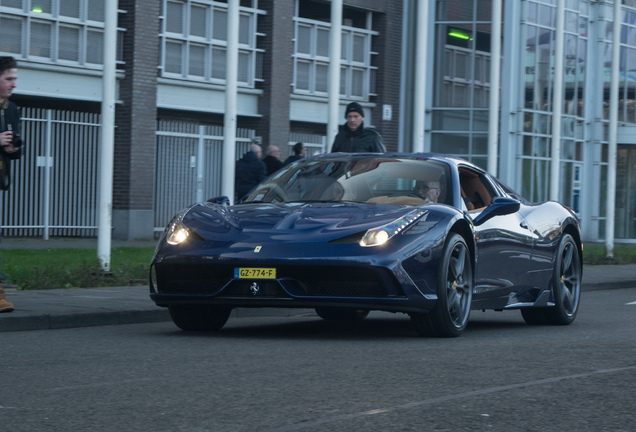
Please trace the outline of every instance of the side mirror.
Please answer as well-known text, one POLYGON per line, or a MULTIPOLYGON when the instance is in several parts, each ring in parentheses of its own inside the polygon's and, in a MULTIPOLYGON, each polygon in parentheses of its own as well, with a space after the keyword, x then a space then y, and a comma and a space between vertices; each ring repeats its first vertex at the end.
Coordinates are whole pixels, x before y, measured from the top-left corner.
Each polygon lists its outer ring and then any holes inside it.
POLYGON ((476 226, 480 225, 493 218, 493 217, 506 215, 516 213, 520 208, 520 201, 507 197, 497 197, 492 200, 491 204, 484 209, 473 221, 476 226))
POLYGON ((230 202, 229 197, 225 196, 219 196, 221 197, 216 197, 208 199, 207 202, 221 205, 229 206, 230 204, 230 202))

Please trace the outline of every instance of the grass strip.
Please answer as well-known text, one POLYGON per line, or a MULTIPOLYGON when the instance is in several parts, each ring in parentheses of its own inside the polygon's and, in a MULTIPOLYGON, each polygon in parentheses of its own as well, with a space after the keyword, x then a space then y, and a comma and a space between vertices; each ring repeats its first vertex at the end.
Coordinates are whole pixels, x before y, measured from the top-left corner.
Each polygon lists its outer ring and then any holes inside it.
POLYGON ((15 284, 21 290, 42 289, 81 288, 135 285, 147 284, 149 267, 154 250, 153 247, 136 248, 131 246, 111 249, 110 272, 106 273, 100 268, 96 249, 19 249, 3 250, 1 259, 3 279, 4 284, 15 284))

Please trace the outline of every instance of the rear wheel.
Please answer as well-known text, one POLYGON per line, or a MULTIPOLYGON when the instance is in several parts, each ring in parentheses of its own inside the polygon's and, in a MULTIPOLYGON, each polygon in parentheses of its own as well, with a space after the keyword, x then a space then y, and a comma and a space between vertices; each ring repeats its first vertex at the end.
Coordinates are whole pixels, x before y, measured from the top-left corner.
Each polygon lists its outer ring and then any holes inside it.
POLYGON ((555 307, 521 309, 523 319, 529 324, 568 325, 574 321, 578 311, 580 299, 582 272, 582 267, 578 247, 571 235, 565 234, 560 243, 554 265, 552 287, 555 307))
POLYGON ((451 234, 447 240, 440 263, 438 273, 437 302, 432 310, 427 314, 414 313, 410 315, 411 319, 418 333, 423 336, 448 337, 456 337, 461 335, 467 326, 471 306, 473 287, 472 262, 469 250, 463 238, 457 234, 451 234))
POLYGON ((170 315, 172 320, 176 326, 185 331, 214 331, 219 330, 224 326, 228 319, 231 312, 231 308, 218 307, 214 306, 195 306, 171 305, 169 308, 170 315))
POLYGON ((318 316, 325 320, 336 321, 360 321, 365 319, 369 313, 369 310, 346 308, 324 307, 316 307, 315 310, 318 316))

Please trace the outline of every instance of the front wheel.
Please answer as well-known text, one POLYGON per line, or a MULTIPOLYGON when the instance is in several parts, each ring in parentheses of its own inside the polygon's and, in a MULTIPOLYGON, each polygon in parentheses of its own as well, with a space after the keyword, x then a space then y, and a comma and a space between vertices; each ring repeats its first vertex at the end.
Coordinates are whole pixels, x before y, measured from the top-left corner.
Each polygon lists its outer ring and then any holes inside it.
POLYGON ((176 326, 185 331, 216 331, 221 329, 227 321, 231 312, 231 308, 208 306, 171 305, 169 308, 171 318, 176 326))
POLYGON ((552 287, 555 306, 546 308, 535 308, 521 309, 523 319, 529 324, 568 325, 573 322, 577 314, 580 300, 582 273, 582 268, 579 249, 571 235, 565 234, 562 239, 557 252, 553 272, 552 287))
POLYGON ((410 315, 411 319, 418 333, 423 336, 448 337, 456 337, 461 335, 467 326, 472 300, 473 285, 472 262, 469 250, 463 238, 457 234, 451 234, 447 240, 440 262, 438 273, 437 294, 438 298, 436 304, 428 314, 414 313, 410 315))

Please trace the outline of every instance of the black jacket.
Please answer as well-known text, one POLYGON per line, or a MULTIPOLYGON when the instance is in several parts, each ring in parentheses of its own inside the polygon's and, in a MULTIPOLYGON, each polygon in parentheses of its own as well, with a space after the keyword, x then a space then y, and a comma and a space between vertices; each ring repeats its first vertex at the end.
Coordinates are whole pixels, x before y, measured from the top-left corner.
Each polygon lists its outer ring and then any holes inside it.
POLYGON ((294 162, 298 160, 303 159, 304 156, 300 155, 292 154, 294 155, 290 155, 283 163, 284 167, 285 166, 294 162))
POLYGON ((266 178, 267 174, 265 164, 258 158, 254 152, 249 151, 236 163, 235 180, 235 184, 236 200, 240 199, 247 194, 250 190, 264 179, 266 178))
POLYGON ((275 172, 279 169, 283 167, 283 162, 274 156, 270 155, 267 155, 263 160, 263 161, 266 166, 267 171, 267 175, 270 175, 275 172))
POLYGON ((21 120, 19 108, 13 102, 9 101, 4 108, 0 106, 0 132, 4 132, 11 129, 14 133, 13 145, 20 148, 19 150, 10 154, 2 151, 2 155, 6 158, 11 159, 18 159, 22 153, 22 146, 23 144, 20 133, 21 129, 21 120))
POLYGON ((380 153, 387 152, 379 133, 374 128, 365 128, 363 122, 357 130, 351 131, 346 124, 341 126, 339 132, 336 136, 332 148, 332 152, 340 152, 361 153, 365 152, 380 153))

